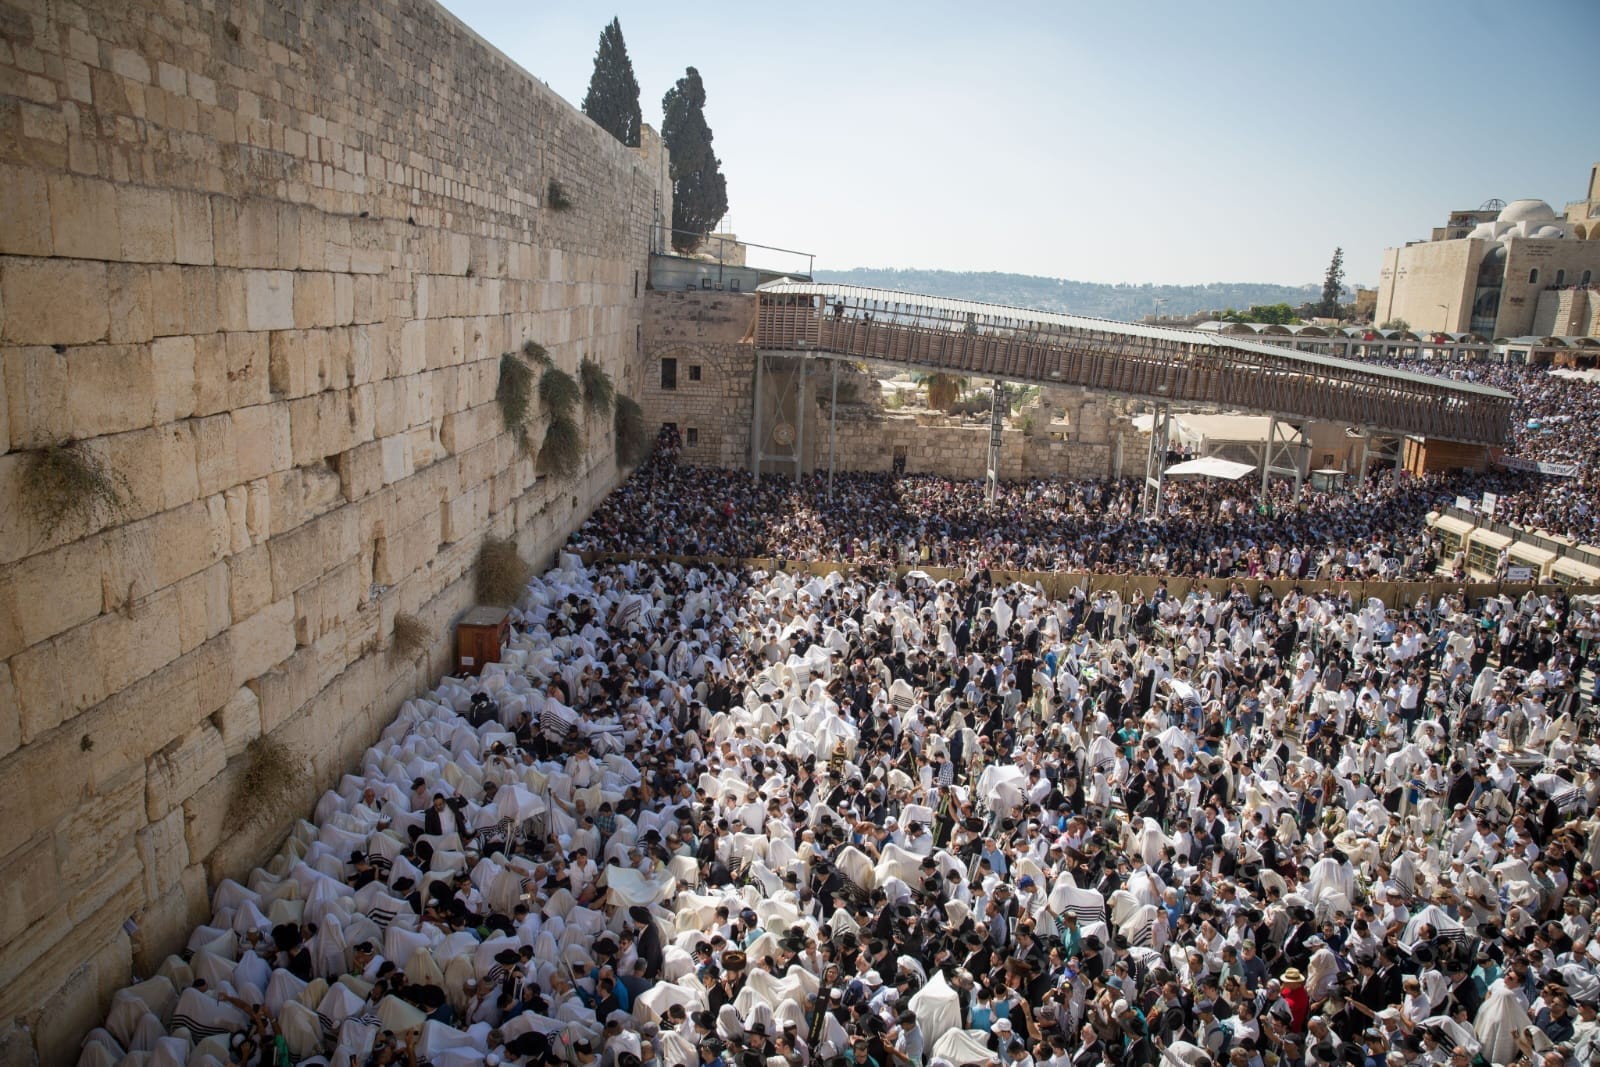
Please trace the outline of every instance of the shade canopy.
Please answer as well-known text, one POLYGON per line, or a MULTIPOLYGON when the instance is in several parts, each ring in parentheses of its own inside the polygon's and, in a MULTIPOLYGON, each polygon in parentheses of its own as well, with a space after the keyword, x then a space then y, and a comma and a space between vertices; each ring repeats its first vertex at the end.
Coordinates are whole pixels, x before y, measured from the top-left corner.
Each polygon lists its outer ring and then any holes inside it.
POLYGON ((1167 477, 1205 477, 1229 480, 1237 480, 1253 472, 1257 469, 1254 465, 1213 457, 1205 457, 1182 462, 1166 468, 1165 473, 1167 477))

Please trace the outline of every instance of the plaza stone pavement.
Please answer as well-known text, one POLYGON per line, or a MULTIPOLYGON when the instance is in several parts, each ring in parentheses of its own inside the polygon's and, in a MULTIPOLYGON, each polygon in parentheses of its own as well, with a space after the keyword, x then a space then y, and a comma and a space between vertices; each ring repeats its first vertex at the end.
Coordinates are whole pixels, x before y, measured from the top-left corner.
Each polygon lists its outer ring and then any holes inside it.
POLYGON ((567 554, 522 597, 504 662, 406 703, 394 723, 265 867, 215 888, 212 919, 153 975, 123 991, 81 1048, 80 1064, 517 1063, 610 1067, 1182 1064, 1188 1067, 1592 1062, 1597 1027, 1595 759, 1578 637, 1596 624, 1594 606, 1550 599, 1424 604, 1402 613, 1326 593, 1268 601, 1159 598, 1149 618, 984 581, 733 573, 643 562, 592 569, 567 554))

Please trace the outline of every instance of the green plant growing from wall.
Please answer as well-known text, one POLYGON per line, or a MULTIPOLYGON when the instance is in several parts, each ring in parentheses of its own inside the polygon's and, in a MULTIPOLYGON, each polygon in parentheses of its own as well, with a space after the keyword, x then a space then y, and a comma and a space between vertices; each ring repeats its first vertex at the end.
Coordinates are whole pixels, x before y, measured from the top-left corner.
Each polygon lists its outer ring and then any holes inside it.
POLYGON ((113 518, 125 512, 130 495, 126 479, 107 464, 101 456, 76 441, 39 449, 30 454, 22 469, 21 486, 24 509, 48 539, 63 529, 90 525, 100 518, 113 518))
POLYGON ((553 362, 545 347, 532 339, 524 340, 521 350, 522 355, 534 365, 544 369, 551 366, 553 362))
POLYGON ((582 457, 584 446, 581 429, 569 413, 563 413, 552 417, 546 428, 544 440, 540 447, 537 459, 537 469, 542 474, 566 478, 577 472, 582 457))
POLYGON ((545 412, 553 418, 570 415, 581 399, 581 389, 573 376, 552 365, 545 368, 539 379, 539 400, 545 412))
POLYGON ((573 207, 574 203, 559 180, 553 178, 547 183, 546 198, 547 206, 557 212, 566 212, 573 207))
POLYGON ((502 354, 496 396, 506 428, 515 435, 520 443, 527 446, 527 428, 526 424, 534 393, 533 369, 527 361, 514 352, 502 354))
POLYGON ((579 375, 582 387, 583 401, 587 411, 604 416, 611 412, 614 400, 615 392, 612 380, 600 364, 586 355, 580 362, 579 375))
POLYGON ((433 633, 424 620, 417 615, 406 613, 399 613, 394 617, 391 650, 394 657, 400 660, 414 659, 417 655, 427 650, 432 643, 433 633))
POLYGON ((615 449, 617 462, 623 466, 637 466, 650 455, 651 441, 646 430, 642 408, 636 401, 625 395, 618 395, 615 402, 614 420, 615 449))
POLYGON ((475 574, 478 600, 483 603, 501 605, 513 605, 521 597, 534 570, 520 555, 514 541, 488 538, 480 547, 475 574))

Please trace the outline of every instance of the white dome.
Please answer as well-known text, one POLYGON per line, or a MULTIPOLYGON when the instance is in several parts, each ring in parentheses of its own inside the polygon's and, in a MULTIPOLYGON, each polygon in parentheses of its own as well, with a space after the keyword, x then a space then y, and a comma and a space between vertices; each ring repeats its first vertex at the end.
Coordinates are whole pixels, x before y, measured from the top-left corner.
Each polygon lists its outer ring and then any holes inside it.
POLYGON ((1496 236, 1494 223, 1485 222, 1477 225, 1467 236, 1472 239, 1480 239, 1493 240, 1496 236))
POLYGON ((1563 238, 1567 235, 1562 228, 1552 225, 1546 225, 1538 228, 1531 236, 1542 239, 1550 239, 1563 238))
POLYGON ((1540 199, 1518 199, 1507 205, 1499 214, 1498 221, 1512 223, 1524 221, 1539 222, 1554 221, 1557 217, 1550 205, 1540 199))

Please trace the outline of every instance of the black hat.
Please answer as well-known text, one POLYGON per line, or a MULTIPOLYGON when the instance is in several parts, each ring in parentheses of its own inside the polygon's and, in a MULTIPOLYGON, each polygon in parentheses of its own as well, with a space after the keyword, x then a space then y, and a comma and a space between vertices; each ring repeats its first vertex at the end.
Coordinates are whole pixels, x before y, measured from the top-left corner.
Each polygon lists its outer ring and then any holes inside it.
POLYGON ((636 905, 629 909, 628 914, 630 919, 637 923, 643 925, 648 924, 653 920, 647 907, 636 905))

